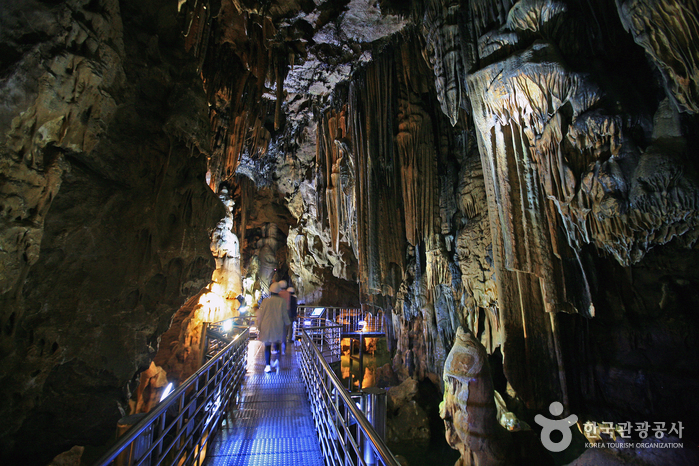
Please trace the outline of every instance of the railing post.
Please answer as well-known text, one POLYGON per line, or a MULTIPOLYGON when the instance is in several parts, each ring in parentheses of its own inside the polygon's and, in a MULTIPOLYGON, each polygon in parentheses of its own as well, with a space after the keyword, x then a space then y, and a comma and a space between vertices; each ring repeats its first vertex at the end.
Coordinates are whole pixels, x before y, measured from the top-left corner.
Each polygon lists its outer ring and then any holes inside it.
MULTIPOLYGON (((370 387, 362 389, 361 408, 365 416, 381 439, 385 441, 386 421, 386 402, 387 394, 386 390, 375 387, 370 387)), ((365 434, 362 437, 362 448, 364 459, 367 465, 375 465, 378 461, 377 456, 372 447, 372 443, 365 434)))

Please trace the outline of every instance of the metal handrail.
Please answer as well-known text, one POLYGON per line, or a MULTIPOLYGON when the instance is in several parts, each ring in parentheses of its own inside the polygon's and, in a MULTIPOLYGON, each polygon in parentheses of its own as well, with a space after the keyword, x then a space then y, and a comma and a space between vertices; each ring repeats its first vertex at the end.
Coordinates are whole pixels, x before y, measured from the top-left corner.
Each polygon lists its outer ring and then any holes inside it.
POLYGON ((119 465, 130 466, 170 464, 187 465, 201 465, 204 461, 209 440, 213 438, 245 374, 247 362, 248 329, 243 329, 241 333, 214 357, 200 368, 139 422, 128 430, 94 466, 106 466, 117 460, 119 465))
POLYGON ((324 317, 338 324, 343 324, 343 333, 356 333, 361 332, 385 334, 384 321, 384 313, 382 309, 375 312, 370 312, 366 311, 361 308, 352 308, 332 306, 323 306, 300 305, 297 311, 299 316, 308 318, 308 313, 314 309, 319 307, 323 307, 325 311, 323 314, 324 317))
POLYGON ((311 334, 302 329, 302 374, 311 405, 312 411, 322 450, 327 464, 349 466, 369 466, 379 464, 387 466, 399 466, 400 464, 389 450, 384 441, 364 415, 357 407, 351 396, 346 391, 330 366, 324 359, 321 352, 313 343, 311 334), (373 454, 367 454, 367 446, 373 454))
POLYGON ((300 332, 305 331, 321 354, 323 359, 331 363, 337 362, 341 360, 341 336, 342 326, 324 318, 302 318, 296 322, 295 331, 300 332))
POLYGON ((304 317, 308 317, 308 313, 314 309, 321 307, 325 309, 324 317, 328 319, 336 322, 339 315, 344 311, 360 311, 360 308, 351 308, 336 306, 321 306, 307 305, 297 305, 297 311, 298 315, 304 317))

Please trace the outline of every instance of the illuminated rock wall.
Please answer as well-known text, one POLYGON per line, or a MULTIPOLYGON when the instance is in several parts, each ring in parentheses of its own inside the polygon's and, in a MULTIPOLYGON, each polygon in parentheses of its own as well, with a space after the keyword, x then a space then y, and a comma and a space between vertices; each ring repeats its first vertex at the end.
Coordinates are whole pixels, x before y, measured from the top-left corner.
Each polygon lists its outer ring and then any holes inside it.
POLYGON ((186 300, 209 282, 214 264, 209 247, 210 231, 224 214, 220 202, 205 184, 206 156, 210 142, 206 100, 195 67, 184 54, 176 18, 176 4, 164 2, 13 2, 3 5, 0 28, 2 51, 0 130, 0 294, 0 395, 5 401, 0 404, 0 462, 4 464, 47 464, 53 456, 76 445, 98 445, 114 438, 117 421, 128 409, 129 392, 138 386, 138 372, 147 369, 173 314, 186 300))
MULTIPOLYGON (((411 2, 409 6, 381 1, 382 15, 399 14, 413 23, 376 42, 350 44, 342 31, 346 15, 320 16, 313 33, 300 24, 314 15, 306 11, 287 23, 279 22, 278 33, 295 44, 294 60, 284 62, 284 118, 279 128, 276 110, 266 114, 269 143, 263 156, 251 146, 238 156, 238 171, 262 186, 275 186, 296 221, 287 239, 290 276, 307 290, 308 302, 324 299, 328 281, 359 285, 359 300, 368 310, 379 306, 387 312, 395 372, 442 384, 443 365, 458 327, 469 328, 498 363, 498 374, 510 387, 509 402, 521 402, 531 415, 557 399, 583 415, 641 418, 650 405, 666 400, 660 385, 674 385, 683 365, 677 360, 666 373, 655 361, 646 368, 637 357, 686 349, 671 314, 681 315, 690 334, 697 334, 696 318, 687 317, 680 302, 694 302, 690 291, 697 278, 682 264, 674 272, 660 265, 686 252, 689 263, 695 259, 697 184, 691 146, 697 126, 690 100, 694 7, 669 3, 540 1, 411 2), (638 397, 631 373, 649 371, 648 397, 638 397), (616 396, 593 388, 614 379, 620 385, 616 396), (608 349, 612 329, 621 335, 621 349, 608 349), (644 347, 633 340, 641 334, 657 343, 644 347), (640 311, 637 333, 626 328, 640 311), (610 399, 627 399, 616 412, 610 399), (657 284, 646 281, 657 273, 657 284)), ((679 416, 689 400, 681 394, 666 416, 679 416)), ((266 108, 278 108, 280 95, 267 91, 266 108)), ((271 64, 267 76, 269 90, 280 72, 271 64)), ((246 141, 266 139, 265 132, 246 141)))

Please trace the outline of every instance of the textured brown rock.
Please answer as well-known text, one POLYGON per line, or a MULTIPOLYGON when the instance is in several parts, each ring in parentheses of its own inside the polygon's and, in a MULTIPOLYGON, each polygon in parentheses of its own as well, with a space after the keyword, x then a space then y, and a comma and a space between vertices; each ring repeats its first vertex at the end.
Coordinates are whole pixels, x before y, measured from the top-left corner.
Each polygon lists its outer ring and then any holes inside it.
POLYGON ((485 189, 479 157, 470 156, 461 168, 459 187, 459 209, 465 221, 463 226, 458 232, 455 243, 455 259, 459 266, 464 293, 462 297, 463 306, 461 320, 474 335, 478 335, 482 343, 491 354, 502 342, 501 322, 497 306, 497 289, 490 232, 485 189))
POLYGON ((454 344, 445 363, 444 376, 444 399, 440 405, 440 416, 445 420, 447 441, 462 454, 456 466, 511 464, 511 440, 499 423, 490 370, 485 349, 470 333, 464 332, 463 328, 459 327, 454 344))
POLYGON ((398 410, 410 400, 414 398, 418 392, 418 381, 414 378, 408 378, 399 385, 393 387, 387 391, 387 406, 389 410, 394 411, 398 410))
POLYGON ((387 432, 386 439, 388 442, 411 441, 424 441, 430 439, 429 419, 424 409, 414 400, 410 400, 399 408, 394 416, 387 420, 387 432))
POLYGON ((697 45, 699 41, 698 28, 699 8, 692 2, 637 0, 621 0, 616 2, 620 17, 625 29, 633 35, 635 41, 644 48, 664 76, 666 88, 683 111, 695 113, 699 110, 697 103, 699 99, 697 76, 697 45))
POLYGON ((205 157, 199 155, 206 123, 203 93, 191 84, 198 78, 181 53, 162 49, 157 34, 166 41, 173 32, 175 8, 106 1, 89 7, 86 2, 14 4, 3 10, 2 40, 18 60, 3 69, 2 92, 15 96, 4 102, 1 151, 3 180, 2 210, 2 327, 0 375, 3 399, 2 462, 45 465, 55 454, 77 444, 100 444, 111 438, 128 397, 129 383, 139 370, 146 369, 175 310, 209 281, 212 268, 207 231, 222 214, 217 200, 204 184, 205 157), (36 33, 29 44, 20 39, 29 17, 36 33), (144 23, 157 23, 160 28, 144 29, 144 23))
POLYGON ((81 446, 74 446, 69 450, 56 456, 51 462, 48 466, 80 466, 81 462, 81 457, 85 448, 81 446))
POLYGON ((427 1, 423 23, 423 34, 426 40, 425 54, 434 71, 435 77, 435 85, 442 112, 448 116, 452 125, 456 124, 465 94, 462 88, 465 80, 464 65, 462 61, 460 45, 461 40, 458 19, 460 8, 459 2, 446 2, 438 0, 427 1))
POLYGON ((397 442, 415 440, 420 441, 429 440, 431 434, 430 429, 428 416, 425 410, 420 406, 416 400, 418 396, 418 381, 414 378, 408 378, 399 385, 390 388, 387 392, 387 441, 392 442, 397 442))

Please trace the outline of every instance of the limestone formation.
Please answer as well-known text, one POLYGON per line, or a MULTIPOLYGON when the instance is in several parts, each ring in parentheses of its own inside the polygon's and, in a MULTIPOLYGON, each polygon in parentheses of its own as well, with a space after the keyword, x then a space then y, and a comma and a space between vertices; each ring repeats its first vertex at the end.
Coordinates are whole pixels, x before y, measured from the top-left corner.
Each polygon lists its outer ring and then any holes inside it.
POLYGON ((75 446, 71 448, 71 449, 56 456, 53 460, 48 466, 79 466, 81 463, 81 457, 84 451, 84 447, 80 446, 75 446))
POLYGON ((695 2, 634 0, 620 0, 616 2, 620 18, 625 29, 631 33, 634 39, 650 56, 664 77, 664 84, 669 94, 682 110, 691 113, 696 113, 699 109, 697 105, 698 97, 697 66, 699 37, 698 26, 699 9, 695 2))
POLYGON ((440 416, 445 420, 447 440, 452 447, 459 450, 461 457, 455 465, 460 466, 501 465, 512 464, 511 440, 502 426, 498 423, 498 411, 496 406, 490 370, 485 349, 471 334, 459 326, 454 344, 445 363, 444 376, 444 399, 440 405, 440 416))
POLYGON ((220 197, 226 208, 226 215, 217 225, 212 234, 212 242, 211 247, 212 253, 216 260, 216 269, 213 274, 212 281, 217 284, 222 298, 232 301, 243 292, 241 272, 241 260, 240 243, 235 231, 233 212, 235 204, 233 200, 228 197, 228 193, 225 189, 220 192, 220 197))
MULTIPOLYGON (((425 53, 434 71, 435 77, 435 85, 442 112, 448 116, 452 125, 456 125, 465 94, 463 89, 465 80, 465 67, 462 59, 460 45, 462 41, 459 21, 460 6, 459 2, 453 1, 430 0, 426 2, 423 24, 423 32, 426 42, 425 53)), ((467 63, 468 68, 472 63, 467 63)))
POLYGON ((387 392, 387 441, 392 442, 421 441, 429 440, 431 434, 429 425, 429 421, 426 411, 417 403, 418 391, 418 381, 414 378, 408 378, 399 385, 390 388, 387 392))

